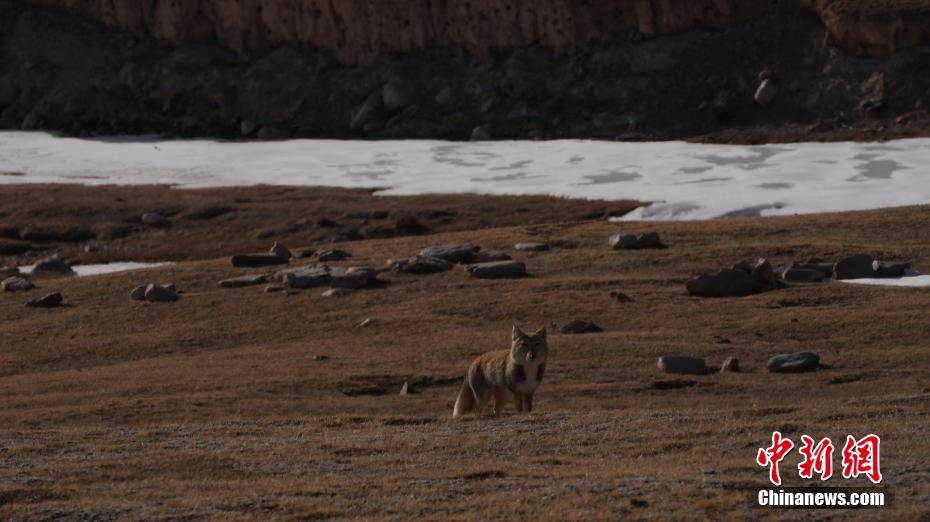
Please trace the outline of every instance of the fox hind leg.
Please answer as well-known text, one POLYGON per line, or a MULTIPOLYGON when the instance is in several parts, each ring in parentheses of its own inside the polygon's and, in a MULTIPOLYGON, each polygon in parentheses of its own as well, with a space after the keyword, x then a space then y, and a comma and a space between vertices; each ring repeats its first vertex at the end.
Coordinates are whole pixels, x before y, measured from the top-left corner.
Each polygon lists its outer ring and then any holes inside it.
POLYGON ((495 388, 494 393, 495 402, 494 409, 494 415, 500 415, 503 411, 504 407, 507 402, 512 400, 512 395, 508 390, 501 388, 495 388))
POLYGON ((523 410, 521 410, 528 413, 532 412, 533 406, 533 394, 526 394, 522 396, 523 410))

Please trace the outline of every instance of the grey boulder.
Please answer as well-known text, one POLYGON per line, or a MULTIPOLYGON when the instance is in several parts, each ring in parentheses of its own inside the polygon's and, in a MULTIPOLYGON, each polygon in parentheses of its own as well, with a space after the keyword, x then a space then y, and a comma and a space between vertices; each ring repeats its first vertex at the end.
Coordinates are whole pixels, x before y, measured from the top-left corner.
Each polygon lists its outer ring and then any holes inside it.
POLYGON ((53 292, 38 298, 30 300, 25 303, 25 306, 33 308, 53 308, 61 306, 63 301, 63 297, 61 293, 57 292, 53 292))
POLYGON ((637 249, 660 248, 664 247, 657 232, 651 232, 636 235, 634 234, 617 234, 611 237, 609 241, 610 245, 616 250, 630 250, 637 249))
POLYGON ((177 301, 179 297, 173 285, 169 285, 149 284, 146 288, 144 296, 144 299, 149 302, 170 302, 177 301))
POLYGON ((388 263, 392 271, 396 272, 421 275, 424 274, 431 274, 450 270, 454 267, 451 262, 438 258, 419 255, 410 258, 389 260, 388 263))
POLYGON ((761 293, 765 289, 750 274, 741 270, 723 269, 715 275, 703 275, 690 280, 686 284, 686 289, 692 295, 702 297, 740 297, 761 293))
POLYGON ((0 284, 5 292, 10 292, 25 291, 33 289, 34 285, 29 280, 19 276, 14 276, 4 279, 0 284))
POLYGON ((33 274, 50 274, 75 275, 75 273, 71 266, 66 263, 59 258, 55 257, 44 259, 36 263, 33 269, 33 274))
POLYGON ((484 263, 472 264, 465 266, 465 271, 469 276, 477 278, 495 279, 506 278, 517 278, 526 276, 526 267, 524 263, 510 260, 512 261, 503 261, 484 263))
POLYGON ((820 360, 819 355, 813 352, 801 352, 797 353, 777 355, 768 360, 767 367, 770 372, 777 373, 792 373, 810 371, 818 369, 820 360))
POLYGON ((288 247, 280 243, 275 242, 271 248, 269 254, 285 261, 289 261, 293 256, 292 252, 288 248, 288 247))
POLYGON ((877 260, 873 262, 873 269, 879 277, 886 278, 897 278, 904 277, 912 267, 909 263, 893 263, 878 261, 877 260))
POLYGON ((420 251, 419 256, 430 258, 435 258, 454 263, 464 262, 470 260, 476 253, 480 251, 480 247, 467 243, 453 244, 439 245, 426 248, 420 251))
POLYGON ((700 358, 684 356, 663 356, 658 359, 657 365, 664 373, 683 374, 695 374, 702 375, 708 373, 708 369, 704 360, 700 358))
POLYGON ((276 276, 277 280, 283 283, 290 289, 306 289, 329 285, 333 279, 333 275, 330 268, 325 265, 309 265, 304 267, 296 269, 279 272, 276 276))
POLYGON ((878 274, 873 267, 874 259, 871 255, 861 254, 842 259, 834 265, 833 277, 838 280, 870 278, 875 278, 878 274))

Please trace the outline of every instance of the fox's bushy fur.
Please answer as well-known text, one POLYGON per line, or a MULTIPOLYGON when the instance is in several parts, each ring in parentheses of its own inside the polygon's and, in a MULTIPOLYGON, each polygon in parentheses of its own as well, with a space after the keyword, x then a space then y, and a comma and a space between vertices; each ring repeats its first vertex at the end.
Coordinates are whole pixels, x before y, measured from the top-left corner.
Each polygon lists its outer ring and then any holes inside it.
POLYGON ((507 402, 511 401, 518 412, 531 412, 533 405, 533 396, 544 375, 548 354, 547 334, 545 328, 531 335, 526 334, 514 325, 512 335, 512 344, 509 350, 486 353, 475 359, 469 368, 454 408, 453 416, 457 418, 466 413, 473 411, 480 413, 493 396, 494 399, 494 415, 499 414, 507 402))

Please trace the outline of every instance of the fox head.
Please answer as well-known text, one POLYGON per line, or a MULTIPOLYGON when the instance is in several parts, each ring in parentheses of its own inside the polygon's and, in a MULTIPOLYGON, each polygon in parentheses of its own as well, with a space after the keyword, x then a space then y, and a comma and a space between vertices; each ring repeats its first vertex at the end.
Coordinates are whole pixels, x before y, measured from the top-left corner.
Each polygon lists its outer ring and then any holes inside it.
POLYGON ((533 334, 528 335, 523 332, 515 325, 512 334, 512 345, 510 353, 511 360, 519 364, 534 363, 543 363, 546 361, 548 354, 547 333, 545 327, 533 334))

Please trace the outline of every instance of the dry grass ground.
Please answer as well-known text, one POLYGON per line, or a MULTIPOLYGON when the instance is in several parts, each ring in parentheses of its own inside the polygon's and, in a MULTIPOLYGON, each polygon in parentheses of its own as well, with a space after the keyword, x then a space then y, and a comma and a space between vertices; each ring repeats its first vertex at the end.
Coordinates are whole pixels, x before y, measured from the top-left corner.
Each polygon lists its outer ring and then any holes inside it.
MULTIPOLYGON (((244 273, 223 259, 188 261, 164 268, 96 277, 39 280, 40 290, 62 290, 67 306, 52 310, 26 309, 21 294, 0 297, 0 519, 416 519, 439 520, 518 519, 881 519, 916 520, 930 517, 929 417, 930 291, 830 284, 798 286, 747 298, 706 300, 687 296, 683 284, 689 276, 765 255, 776 263, 865 252, 884 258, 909 260, 930 271, 930 206, 880 211, 732 221, 611 225, 600 221, 535 224, 351 242, 352 264, 376 265, 435 243, 465 240, 524 259, 533 277, 502 281, 470 280, 461 269, 430 276, 383 275, 390 285, 343 298, 323 298, 319 289, 290 295, 264 293, 262 288, 218 289, 217 280, 244 273), (769 443, 774 428, 792 437, 881 434, 884 487, 895 495, 892 506, 883 511, 774 511, 753 509, 755 492, 766 485, 766 471, 754 464, 756 449, 769 443), (533 414, 452 422, 451 406, 468 363, 480 352, 507 347, 511 325, 556 327, 576 318, 592 319, 606 330, 600 334, 550 336, 550 364, 533 414), (655 368, 656 358, 668 354, 697 355, 716 365, 730 355, 739 357, 745 372, 684 378, 695 386, 658 390, 655 382, 676 380, 655 368), (809 374, 772 375, 763 366, 771 355, 804 350, 818 351, 828 368, 809 374), (612 232, 654 230, 671 246, 665 250, 614 253, 606 243, 612 232), (184 293, 176 304, 136 303, 128 298, 129 289, 146 281, 173 281, 184 293), (513 253, 514 243, 531 240, 556 244, 550 253, 513 253), (422 384, 414 395, 398 395, 404 381, 422 384), (612 290, 625 292, 634 302, 620 304, 609 296, 612 290), (346 394, 381 387, 383 396, 346 394), (360 330, 353 326, 369 316, 375 324, 360 330)), ((782 464, 787 485, 798 485, 796 452, 782 464)), ((827 485, 850 485, 836 478, 827 485)))

